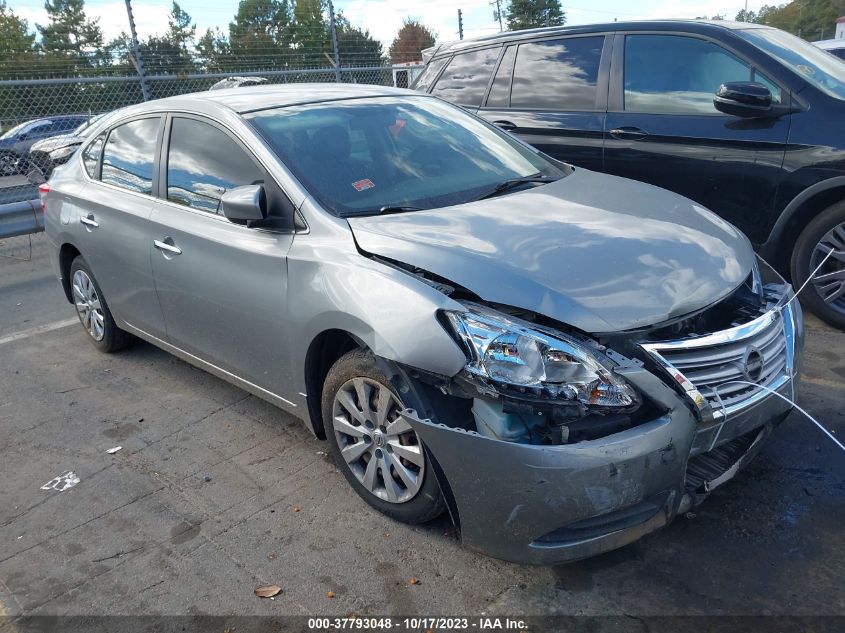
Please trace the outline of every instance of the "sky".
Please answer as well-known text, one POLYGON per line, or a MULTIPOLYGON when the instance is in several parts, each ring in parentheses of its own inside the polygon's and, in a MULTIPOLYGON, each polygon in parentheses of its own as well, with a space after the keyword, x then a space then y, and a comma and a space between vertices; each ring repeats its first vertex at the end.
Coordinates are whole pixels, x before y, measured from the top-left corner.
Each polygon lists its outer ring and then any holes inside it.
MULTIPOLYGON (((368 29, 373 36, 388 46, 407 16, 419 19, 437 33, 439 42, 458 39, 457 10, 463 10, 465 38, 498 32, 500 26, 493 18, 494 8, 489 0, 334 0, 335 10, 343 12, 353 25, 368 29)), ((731 19, 745 6, 745 0, 639 0, 635 3, 625 0, 578 0, 571 4, 563 2, 568 24, 573 25, 619 20, 670 18, 691 18, 721 14, 731 19)), ((193 17, 201 34, 208 27, 218 27, 225 31, 237 8, 238 0, 181 0, 179 5, 193 17)), ((167 27, 167 17, 171 4, 170 0, 132 0, 139 38, 163 33, 167 27)), ((98 17, 107 41, 128 28, 124 0, 85 0, 86 11, 90 17, 98 17)), ((36 23, 46 24, 46 12, 43 7, 43 0, 7 0, 7 5, 20 16, 28 20, 32 29, 36 23)), ((766 1, 748 0, 749 10, 758 10, 766 1)))

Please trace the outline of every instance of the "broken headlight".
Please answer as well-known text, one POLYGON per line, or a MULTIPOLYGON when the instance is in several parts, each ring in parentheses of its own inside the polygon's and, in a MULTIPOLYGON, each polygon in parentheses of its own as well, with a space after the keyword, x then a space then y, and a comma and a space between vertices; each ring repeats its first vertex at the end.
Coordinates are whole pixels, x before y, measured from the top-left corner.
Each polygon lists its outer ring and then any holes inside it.
POLYGON ((530 390, 554 399, 574 402, 593 407, 629 407, 636 402, 636 396, 630 386, 610 371, 588 347, 588 343, 558 332, 547 331, 477 304, 467 304, 466 312, 446 311, 446 315, 452 327, 468 348, 471 358, 466 368, 471 376, 483 379, 493 385, 502 384, 522 390, 530 390))

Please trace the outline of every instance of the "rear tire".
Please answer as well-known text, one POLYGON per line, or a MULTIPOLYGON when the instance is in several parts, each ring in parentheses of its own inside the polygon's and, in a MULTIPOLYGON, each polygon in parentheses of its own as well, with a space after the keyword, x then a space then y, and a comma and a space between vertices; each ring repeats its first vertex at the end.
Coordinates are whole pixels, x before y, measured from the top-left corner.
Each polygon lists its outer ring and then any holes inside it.
POLYGON ((322 411, 325 433, 337 466, 357 493, 373 508, 392 518, 405 523, 418 524, 432 520, 443 513, 445 505, 431 462, 412 428, 397 415, 406 406, 421 412, 429 410, 421 390, 403 375, 388 376, 370 351, 353 350, 339 359, 330 369, 323 386, 322 411))
POLYGON ((72 299, 77 311, 78 316, 90 340, 96 348, 105 353, 112 353, 124 348, 131 343, 133 339, 132 335, 117 326, 110 311, 107 303, 89 267, 82 256, 77 256, 71 264, 69 276, 72 299))
POLYGON ((807 285, 799 297, 803 305, 817 316, 834 327, 845 329, 845 200, 829 207, 810 222, 800 235, 796 243, 791 262, 791 276, 797 291, 824 259, 830 249, 834 249, 834 255, 830 256, 807 285))

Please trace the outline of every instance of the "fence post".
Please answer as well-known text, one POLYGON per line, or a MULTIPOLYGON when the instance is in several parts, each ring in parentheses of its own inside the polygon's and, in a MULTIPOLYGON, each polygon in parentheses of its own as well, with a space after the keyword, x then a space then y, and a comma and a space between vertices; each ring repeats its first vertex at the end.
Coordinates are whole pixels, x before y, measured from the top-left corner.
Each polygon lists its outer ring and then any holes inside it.
POLYGON ((144 67, 139 45, 134 17, 131 5, 131 0, 125 0, 132 41, 133 54, 136 68, 139 75, 141 88, 144 101, 150 101, 150 96, 149 87, 147 81, 144 67))
POLYGON ((335 69, 335 76, 337 84, 341 82, 341 69, 340 64, 335 15, 332 1, 328 0, 328 8, 330 15, 330 27, 332 39, 333 53, 335 69))

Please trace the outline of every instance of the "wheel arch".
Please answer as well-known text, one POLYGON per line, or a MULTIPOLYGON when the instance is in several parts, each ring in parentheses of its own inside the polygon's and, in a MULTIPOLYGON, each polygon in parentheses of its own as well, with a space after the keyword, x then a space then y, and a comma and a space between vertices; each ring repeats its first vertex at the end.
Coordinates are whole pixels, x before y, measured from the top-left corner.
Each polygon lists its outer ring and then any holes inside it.
POLYGON ((780 215, 767 240, 760 250, 764 258, 778 270, 788 273, 792 254, 799 236, 806 226, 820 213, 832 205, 845 199, 845 176, 838 176, 818 183, 806 189, 793 199, 780 215))
POLYGON ((59 253, 59 264, 61 276, 61 283, 66 297, 69 303, 73 303, 70 278, 70 268, 72 263, 75 258, 81 255, 79 250, 73 243, 67 242, 61 246, 59 253))
POLYGON ((346 353, 354 349, 368 349, 361 339, 346 330, 335 328, 324 330, 313 338, 306 353, 304 367, 308 417, 313 432, 318 439, 326 440, 322 414, 321 405, 323 386, 327 375, 333 364, 346 353))

